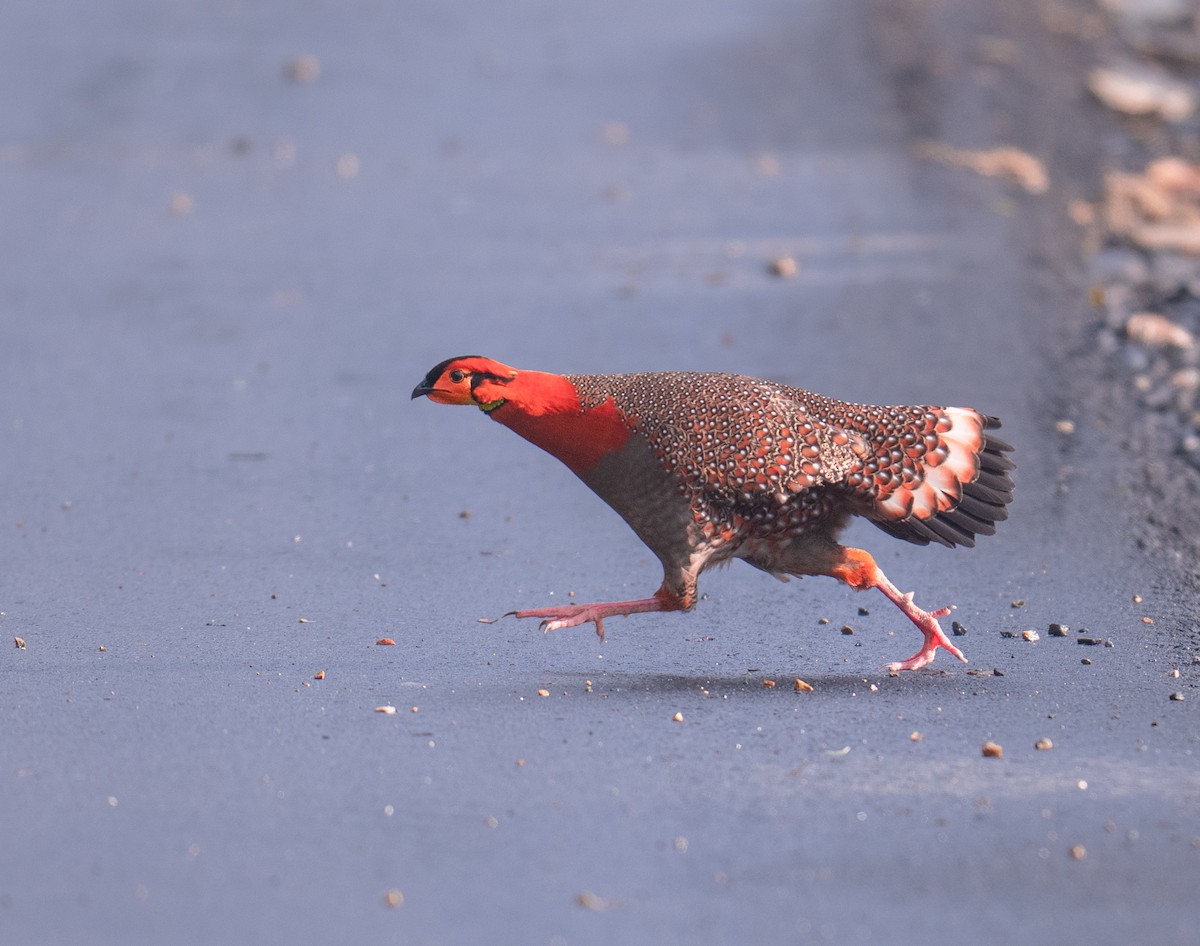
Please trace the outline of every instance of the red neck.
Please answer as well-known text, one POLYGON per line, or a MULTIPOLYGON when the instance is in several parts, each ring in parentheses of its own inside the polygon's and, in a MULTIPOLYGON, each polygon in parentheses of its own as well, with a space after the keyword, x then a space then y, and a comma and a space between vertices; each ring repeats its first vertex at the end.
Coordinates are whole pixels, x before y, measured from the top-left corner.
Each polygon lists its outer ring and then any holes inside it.
POLYGON ((575 388, 566 377, 542 372, 521 371, 515 379, 504 387, 504 404, 489 413, 491 417, 560 460, 582 478, 607 454, 620 448, 629 437, 630 430, 622 414, 611 399, 584 412, 575 388))

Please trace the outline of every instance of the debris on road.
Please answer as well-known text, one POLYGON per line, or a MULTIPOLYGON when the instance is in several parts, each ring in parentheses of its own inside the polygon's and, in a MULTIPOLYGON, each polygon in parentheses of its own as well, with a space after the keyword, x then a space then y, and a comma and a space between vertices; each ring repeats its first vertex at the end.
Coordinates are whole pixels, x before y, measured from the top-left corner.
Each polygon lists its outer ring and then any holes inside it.
POLYGON ((1013 147, 1001 147, 984 150, 961 149, 937 142, 927 141, 918 146, 922 156, 946 165, 965 168, 987 177, 1000 177, 1016 183, 1032 194, 1041 194, 1046 192, 1049 186, 1049 180, 1044 163, 1030 154, 1013 147))

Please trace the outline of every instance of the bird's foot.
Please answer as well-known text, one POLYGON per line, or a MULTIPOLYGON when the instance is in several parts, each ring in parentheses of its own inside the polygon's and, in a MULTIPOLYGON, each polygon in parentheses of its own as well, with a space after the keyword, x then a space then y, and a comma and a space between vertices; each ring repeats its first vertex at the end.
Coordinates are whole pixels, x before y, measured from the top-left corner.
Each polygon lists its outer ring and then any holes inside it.
POLYGON ((673 610, 660 596, 649 598, 626 601, 552 607, 508 612, 505 616, 541 619, 540 628, 546 632, 572 627, 591 622, 595 624, 598 637, 604 639, 603 619, 612 616, 626 616, 631 614, 654 611, 673 610))
POLYGON ((890 672, 918 669, 927 665, 934 660, 938 648, 946 649, 964 663, 968 661, 960 650, 952 643, 940 626, 938 618, 948 616, 954 607, 944 607, 932 612, 926 612, 915 605, 912 600, 913 594, 901 595, 903 603, 897 602, 905 613, 922 632, 924 636, 924 643, 918 652, 908 659, 887 664, 886 669, 890 672))
POLYGON ((940 626, 937 618, 946 617, 954 610, 953 605, 928 612, 915 605, 913 593, 901 593, 879 572, 876 586, 899 607, 924 635, 924 642, 919 651, 908 659, 887 664, 886 669, 890 672, 918 669, 932 663, 938 648, 946 649, 964 663, 968 661, 960 650, 952 643, 940 626))

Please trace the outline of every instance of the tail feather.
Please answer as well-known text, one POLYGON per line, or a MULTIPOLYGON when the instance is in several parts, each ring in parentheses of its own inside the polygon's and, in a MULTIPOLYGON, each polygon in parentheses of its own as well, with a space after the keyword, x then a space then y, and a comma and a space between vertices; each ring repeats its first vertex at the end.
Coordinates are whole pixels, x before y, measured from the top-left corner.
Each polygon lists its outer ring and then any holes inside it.
POLYGON ((897 482, 895 477, 881 486, 877 477, 872 484, 872 504, 866 516, 885 532, 919 545, 937 543, 946 546, 974 546, 975 535, 991 535, 996 531, 996 523, 1007 519, 1006 505, 1012 500, 1014 484, 1010 473, 1016 466, 1007 454, 1014 448, 989 432, 1001 426, 999 419, 964 408, 929 409, 938 414, 937 433, 938 443, 915 463, 915 472, 897 482))

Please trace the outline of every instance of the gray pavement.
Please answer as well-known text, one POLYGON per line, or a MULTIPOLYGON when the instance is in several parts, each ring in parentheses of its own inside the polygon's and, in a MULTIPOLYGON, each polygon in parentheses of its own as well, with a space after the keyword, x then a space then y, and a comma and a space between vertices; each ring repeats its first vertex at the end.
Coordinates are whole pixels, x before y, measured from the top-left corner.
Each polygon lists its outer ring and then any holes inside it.
MULTIPOLYGON (((0 535, 5 535, 0 631, 0 942, 8 944, 274 942, 522 943, 959 942, 1194 943, 1200 936, 1200 677, 1194 599, 1130 542, 1115 434, 1084 412, 1071 439, 1056 432, 1069 365, 1051 365, 1058 314, 1077 303, 1073 287, 1031 277, 1030 197, 912 157, 863 7, 840 3, 381 4, 132 2, 102 5, 50 0, 9 9, 0 42, 0 320, 0 535), (478 623, 513 608, 650 593, 659 569, 625 526, 556 463, 475 412, 408 402, 410 388, 441 358, 469 352, 563 373, 678 368, 743 371, 862 401, 964 403, 1002 416, 1021 469, 1011 522, 973 551, 918 550, 861 524, 849 534, 927 608, 956 602, 969 667, 941 657, 931 670, 890 677, 878 668, 915 650, 920 637, 884 599, 815 579, 785 586, 740 565, 705 577, 696 613, 611 620, 603 646, 588 629, 543 636, 531 622, 478 623), (795 278, 770 276, 769 259, 795 257, 795 278), (318 57, 316 77, 288 69, 304 53, 318 57), (981 757, 985 739, 1004 745, 1003 759, 981 757), (1113 646, 1079 646, 1079 628, 1113 646)), ((992 144, 967 108, 947 128, 967 145, 992 144)))

